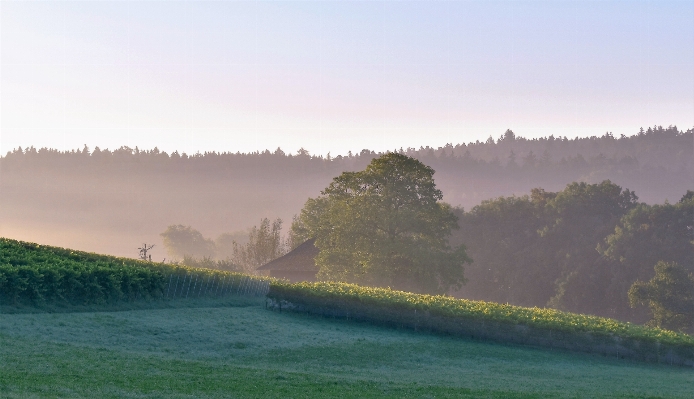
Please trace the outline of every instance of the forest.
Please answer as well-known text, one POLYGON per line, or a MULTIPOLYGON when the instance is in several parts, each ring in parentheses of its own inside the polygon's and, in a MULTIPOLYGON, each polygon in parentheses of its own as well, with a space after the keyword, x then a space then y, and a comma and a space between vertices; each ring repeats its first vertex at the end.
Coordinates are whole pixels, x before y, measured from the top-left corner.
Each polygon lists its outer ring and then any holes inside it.
MULTIPOLYGON (((207 236, 242 233, 263 218, 290 220, 300 210, 307 198, 316 196, 340 172, 360 170, 380 154, 367 150, 343 156, 313 155, 302 149, 294 153, 279 150, 250 153, 217 153, 187 154, 126 147, 115 149, 86 148, 67 151, 30 147, 14 149, 0 158, 0 235, 15 238, 121 256, 137 256, 137 246, 144 242, 157 242, 153 257, 160 260, 165 257, 159 234, 172 224, 193 225, 207 236)), ((512 195, 523 196, 539 186, 548 191, 560 191, 570 182, 598 183, 607 180, 636 192, 640 200, 649 204, 678 201, 694 180, 694 130, 655 126, 626 137, 615 137, 609 133, 598 136, 570 139, 561 136, 529 139, 516 136, 510 130, 484 142, 447 145, 439 148, 393 149, 422 161, 436 171, 434 178, 447 203, 469 209, 488 199, 512 195)))

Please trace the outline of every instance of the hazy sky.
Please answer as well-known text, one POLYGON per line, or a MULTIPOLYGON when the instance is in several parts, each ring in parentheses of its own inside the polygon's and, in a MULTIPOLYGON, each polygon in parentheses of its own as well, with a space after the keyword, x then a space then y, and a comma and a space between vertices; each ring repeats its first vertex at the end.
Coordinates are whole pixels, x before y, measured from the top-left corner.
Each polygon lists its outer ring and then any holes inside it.
POLYGON ((553 1, 531 2, 509 1, 307 1, 4 1, 0 1, 0 150, 2 154, 20 145, 64 149, 99 146, 113 149, 121 146, 186 151, 249 151, 278 148, 293 152, 303 146, 312 153, 337 155, 366 148, 380 151, 402 147, 437 146, 499 137, 508 127, 525 137, 602 135, 606 131, 629 135, 642 126, 675 124, 686 129, 694 126, 694 1, 553 1))

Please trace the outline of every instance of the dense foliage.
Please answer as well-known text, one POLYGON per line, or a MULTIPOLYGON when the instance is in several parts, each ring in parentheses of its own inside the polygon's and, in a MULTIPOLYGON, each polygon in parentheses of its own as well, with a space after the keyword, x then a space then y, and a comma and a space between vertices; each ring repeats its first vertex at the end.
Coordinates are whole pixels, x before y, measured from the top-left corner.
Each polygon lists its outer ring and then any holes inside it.
POLYGON ((631 305, 648 305, 654 317, 649 324, 658 327, 683 331, 691 329, 694 323, 694 274, 689 272, 685 268, 674 262, 667 262, 659 261, 654 268, 655 276, 648 282, 637 281, 631 287, 628 294, 631 305))
POLYGON ((611 261, 615 274, 614 280, 622 282, 620 286, 614 288, 624 292, 636 279, 645 281, 653 276, 653 269, 656 264, 661 261, 677 263, 694 273, 694 199, 690 190, 678 203, 654 205, 639 204, 622 217, 615 227, 613 232, 607 236, 598 248, 599 252, 611 261))
POLYGON ((98 255, 1 238, 0 243, 0 300, 7 303, 27 302, 34 304, 42 304, 48 302, 64 302, 72 304, 89 304, 141 298, 158 298, 162 296, 165 283, 162 271, 147 266, 147 262, 98 255))
POLYGON ((372 161, 362 172, 343 172, 323 191, 320 197, 308 200, 292 228, 294 234, 305 239, 316 238, 315 245, 320 251, 315 260, 320 269, 317 278, 325 280, 347 281, 380 286, 394 286, 404 290, 433 293, 446 291, 452 287, 459 287, 464 281, 463 264, 470 261, 462 245, 453 250, 449 247, 447 239, 452 229, 457 227, 456 218, 447 204, 441 202, 442 192, 436 188, 433 177, 434 170, 413 158, 398 153, 388 153, 372 161))
POLYGON ((535 189, 526 197, 502 197, 486 201, 467 212, 458 209, 461 229, 455 232, 452 241, 465 243, 474 262, 465 269, 470 282, 458 294, 464 297, 527 306, 547 306, 579 313, 586 313, 643 323, 648 320, 647 308, 630 308, 627 292, 636 280, 646 281, 653 277, 653 266, 660 260, 678 262, 690 271, 694 270, 694 250, 692 225, 694 220, 694 201, 686 199, 676 204, 650 205, 638 203, 635 193, 608 181, 598 184, 572 183, 559 193, 535 189))

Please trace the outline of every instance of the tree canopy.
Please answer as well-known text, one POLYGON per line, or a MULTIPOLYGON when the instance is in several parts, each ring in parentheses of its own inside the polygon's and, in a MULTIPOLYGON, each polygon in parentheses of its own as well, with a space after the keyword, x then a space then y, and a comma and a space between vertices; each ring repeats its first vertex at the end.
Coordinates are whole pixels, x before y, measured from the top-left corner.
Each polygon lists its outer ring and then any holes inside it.
POLYGON ((654 318, 648 323, 656 327, 682 331, 691 330, 694 325, 694 275, 677 263, 660 261, 655 265, 655 276, 648 282, 636 281, 631 287, 628 293, 631 306, 642 305, 648 305, 654 318))
POLYGON ((315 263, 320 267, 318 278, 398 288, 417 292, 444 293, 452 287, 459 287, 465 282, 463 265, 470 260, 462 244, 453 250, 447 243, 452 229, 458 228, 457 219, 449 205, 441 202, 442 196, 433 179, 434 170, 415 159, 399 153, 388 153, 374 160, 362 171, 341 173, 317 198, 308 200, 292 227, 293 234, 304 239, 314 238, 320 251, 315 263))
POLYGON ((486 201, 467 212, 456 210, 461 219, 461 230, 453 234, 452 243, 465 242, 475 262, 466 269, 470 283, 459 293, 465 297, 528 306, 548 306, 576 312, 598 314, 613 317, 624 308, 630 311, 626 296, 629 284, 618 293, 624 297, 622 301, 606 300, 612 290, 608 287, 613 281, 607 259, 596 250, 596 246, 614 230, 621 217, 638 204, 633 192, 608 181, 604 181, 598 184, 572 183, 560 192, 548 192, 542 189, 533 189, 528 197, 502 197, 486 201), (618 310, 613 308, 618 302, 622 307, 618 310))
POLYGON ((181 259, 185 257, 206 258, 212 258, 215 254, 215 245, 212 240, 204 238, 200 232, 190 226, 178 225, 170 225, 164 232, 160 234, 168 254, 172 257, 181 259))

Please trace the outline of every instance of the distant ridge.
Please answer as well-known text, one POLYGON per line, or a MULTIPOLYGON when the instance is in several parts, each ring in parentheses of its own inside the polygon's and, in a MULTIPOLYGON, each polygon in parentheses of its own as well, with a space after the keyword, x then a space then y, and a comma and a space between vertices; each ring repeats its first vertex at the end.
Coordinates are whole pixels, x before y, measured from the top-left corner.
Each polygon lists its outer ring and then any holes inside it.
MULTIPOLYGON (((305 149, 291 155, 279 149, 245 154, 209 152, 190 155, 125 147, 113 150, 88 148, 63 152, 30 147, 11 151, 0 158, 0 234, 17 239, 38 240, 55 245, 123 256, 136 256, 138 242, 158 243, 159 235, 170 224, 192 225, 206 236, 247 229, 263 217, 289 219, 301 209, 307 198, 316 196, 342 171, 363 169, 378 154, 368 149, 345 157, 312 156, 305 149)), ((631 136, 615 137, 608 133, 601 136, 571 139, 559 136, 534 139, 519 138, 509 130, 496 139, 465 144, 402 149, 403 153, 416 157, 436 171, 434 177, 447 203, 469 209, 485 200, 501 196, 522 195, 537 187, 557 192, 573 181, 597 183, 607 179, 636 193, 641 201, 652 203, 678 200, 694 183, 694 129, 683 131, 674 126, 666 127, 658 126, 641 130, 631 136)), ((153 257, 161 259, 167 255, 154 249, 153 257)))

